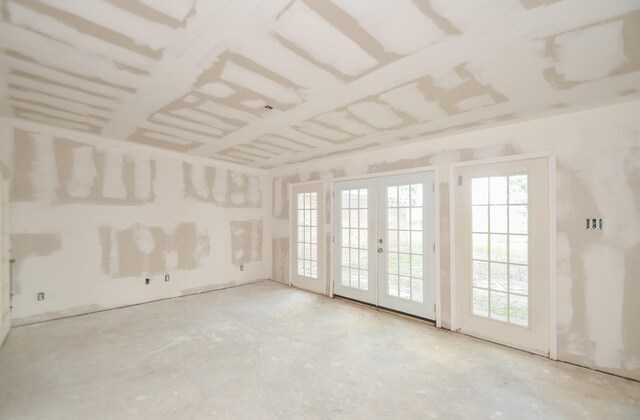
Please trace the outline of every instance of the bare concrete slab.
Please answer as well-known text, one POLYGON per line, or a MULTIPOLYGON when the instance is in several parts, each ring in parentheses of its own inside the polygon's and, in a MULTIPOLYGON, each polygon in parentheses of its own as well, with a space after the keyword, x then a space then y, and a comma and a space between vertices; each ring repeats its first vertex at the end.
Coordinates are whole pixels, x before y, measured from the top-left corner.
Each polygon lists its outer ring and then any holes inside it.
POLYGON ((423 323, 290 288, 271 282, 262 283, 60 320, 14 328, 0 351, 0 419, 152 418, 258 418, 262 419, 303 418, 480 418, 529 419, 578 418, 611 419, 640 417, 640 383, 547 359, 434 328, 423 323))

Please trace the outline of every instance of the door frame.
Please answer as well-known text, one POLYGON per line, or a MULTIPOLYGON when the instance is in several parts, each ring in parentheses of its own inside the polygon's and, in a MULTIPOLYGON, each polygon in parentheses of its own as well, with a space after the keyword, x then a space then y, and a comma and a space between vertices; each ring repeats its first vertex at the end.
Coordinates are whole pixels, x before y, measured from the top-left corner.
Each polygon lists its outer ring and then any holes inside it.
MULTIPOLYGON (((297 266, 293 256, 298 252, 294 247, 294 242, 293 238, 297 236, 296 202, 293 197, 293 191, 294 187, 299 187, 319 185, 318 209, 322 208, 322 221, 320 217, 320 212, 318 212, 318 277, 322 277, 321 281, 323 286, 322 294, 327 296, 327 282, 331 275, 326 266, 326 229, 327 225, 326 220, 326 194, 327 190, 325 180, 316 180, 303 182, 290 183, 287 188, 287 192, 289 199, 289 244, 288 285, 293 288, 293 276, 297 266), (322 260, 319 258, 322 254, 322 260), (322 271, 322 276, 319 275, 322 271)), ((305 289, 301 289, 314 293, 320 293, 316 291, 305 289)))
MULTIPOLYGON (((442 328, 442 308, 440 259, 441 251, 440 226, 440 180, 441 176, 439 171, 443 169, 436 166, 421 166, 408 169, 376 172, 351 176, 346 176, 333 178, 330 187, 330 200, 336 200, 335 193, 335 183, 340 182, 375 178, 398 175, 413 174, 423 172, 433 172, 434 176, 434 230, 435 252, 435 302, 436 306, 435 317, 435 323, 437 328, 442 328)), ((335 206, 332 201, 330 218, 331 222, 331 258, 330 296, 333 297, 333 286, 335 279, 333 275, 337 256, 335 250, 335 230, 334 221, 337 216, 335 213, 335 206)))
POLYGON ((1 234, 0 243, 0 300, 2 301, 0 305, 0 345, 1 347, 10 330, 11 326, 11 266, 12 264, 10 255, 9 234, 10 184, 8 174, 4 174, 0 167, 0 182, 2 186, 0 190, 0 236, 1 234))
POLYGON ((549 284, 549 358, 557 361, 557 284, 556 271, 557 267, 556 244, 556 156, 554 152, 538 152, 475 160, 453 163, 449 166, 449 209, 450 231, 450 250, 451 326, 451 331, 459 331, 457 315, 458 308, 457 301, 456 250, 456 225, 455 221, 456 209, 455 191, 454 186, 458 184, 455 178, 456 169, 463 167, 542 158, 547 158, 548 182, 548 231, 549 284))
MULTIPOLYGON (((359 301, 368 304, 373 304, 378 305, 378 271, 371 268, 373 263, 377 268, 377 254, 375 250, 377 247, 377 241, 375 236, 371 235, 372 225, 376 225, 378 220, 377 215, 378 210, 377 195, 377 184, 373 178, 366 178, 364 179, 348 180, 347 183, 363 184, 361 185, 352 185, 347 189, 370 189, 368 195, 368 238, 370 242, 374 241, 374 246, 368 248, 368 252, 369 266, 368 270, 369 276, 369 285, 368 290, 355 289, 351 289, 348 293, 340 294, 340 296, 359 301)), ((336 259, 332 261, 331 265, 332 279, 331 285, 332 293, 332 297, 341 278, 341 264, 339 263, 342 257, 340 249, 341 243, 337 240, 336 232, 341 215, 341 203, 340 194, 332 203, 332 214, 336 214, 335 218, 336 224, 331 224, 331 250, 336 259)), ((332 197, 338 191, 337 184, 342 181, 336 181, 333 185, 332 197)))
MULTIPOLYGON (((423 245, 423 267, 425 273, 433 268, 433 277, 423 276, 423 284, 424 290, 435 291, 435 260, 436 256, 435 249, 435 226, 437 222, 435 216, 435 171, 422 171, 414 174, 389 175, 378 177, 377 188, 380 199, 376 204, 379 210, 377 217, 377 226, 384 226, 385 230, 378 230, 378 238, 384 238, 383 252, 377 260, 378 274, 382 274, 384 288, 377 290, 378 298, 378 304, 382 307, 434 320, 436 316, 435 309, 435 294, 433 298, 434 302, 433 315, 431 315, 431 310, 427 309, 428 314, 417 315, 410 307, 419 307, 420 312, 429 307, 424 298, 428 295, 423 294, 423 302, 419 303, 411 300, 407 301, 405 299, 389 296, 388 291, 389 284, 388 259, 390 242, 388 235, 389 224, 388 219, 388 209, 386 188, 391 185, 419 183, 423 185, 423 214, 425 222, 422 229, 423 245), (429 236, 433 239, 432 250, 428 246, 431 241, 425 241, 429 236), (432 184, 432 191, 428 191, 428 184, 432 184), (426 203, 433 203, 433 208, 429 208, 426 203), (430 231, 428 220, 433 220, 430 231), (404 306, 407 310, 399 309, 404 306)), ((380 246, 376 242, 376 248, 380 246)))

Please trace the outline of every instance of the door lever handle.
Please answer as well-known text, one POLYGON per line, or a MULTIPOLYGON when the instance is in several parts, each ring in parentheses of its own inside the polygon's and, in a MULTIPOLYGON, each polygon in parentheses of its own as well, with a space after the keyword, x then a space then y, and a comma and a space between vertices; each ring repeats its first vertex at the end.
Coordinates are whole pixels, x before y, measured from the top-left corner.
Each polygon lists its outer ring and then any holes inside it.
POLYGON ((378 253, 382 253, 383 252, 383 248, 378 248, 377 251, 378 253))

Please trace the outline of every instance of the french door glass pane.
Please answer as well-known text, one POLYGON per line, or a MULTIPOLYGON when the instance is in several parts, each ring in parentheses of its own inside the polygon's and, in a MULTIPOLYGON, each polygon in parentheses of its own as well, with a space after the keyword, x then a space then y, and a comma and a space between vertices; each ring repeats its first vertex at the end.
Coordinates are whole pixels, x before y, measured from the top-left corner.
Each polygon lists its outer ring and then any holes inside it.
POLYGON ((423 302, 424 265, 423 252, 423 184, 406 184, 386 187, 387 217, 387 273, 388 277, 387 288, 387 295, 405 299, 420 303, 423 302))
POLYGON ((483 261, 473 261, 473 277, 472 275, 473 282, 473 286, 488 289, 488 263, 483 261))
POLYGON ((298 230, 297 239, 298 244, 297 249, 297 274, 301 276, 317 279, 318 237, 317 239, 318 226, 317 213, 318 209, 317 192, 310 192, 308 193, 298 193, 297 196, 297 232, 298 230))
POLYGON ((528 269, 528 234, 529 230, 528 205, 528 175, 518 175, 472 178, 471 185, 472 273, 472 314, 527 327, 529 322, 528 301, 529 282, 528 269))
POLYGON ((340 200, 341 216, 341 259, 340 282, 342 286, 363 290, 368 290, 368 271, 369 267, 368 260, 368 189, 352 189, 342 191, 340 200))
POLYGON ((489 300, 488 295, 489 291, 485 289, 473 288, 473 298, 472 313, 475 315, 487 317, 488 315, 488 304, 489 300))

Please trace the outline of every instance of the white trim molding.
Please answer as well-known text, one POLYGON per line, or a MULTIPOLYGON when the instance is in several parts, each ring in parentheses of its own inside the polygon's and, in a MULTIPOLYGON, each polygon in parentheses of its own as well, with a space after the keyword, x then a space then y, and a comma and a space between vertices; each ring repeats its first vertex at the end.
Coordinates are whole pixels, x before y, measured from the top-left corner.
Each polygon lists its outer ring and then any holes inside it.
POLYGON ((455 250, 456 246, 455 240, 456 234, 455 224, 456 204, 454 188, 457 183, 455 176, 456 169, 463 167, 540 158, 546 158, 548 166, 548 215, 549 241, 548 245, 549 261, 549 359, 557 361, 557 266, 556 243, 557 228, 556 223, 556 159, 555 152, 549 151, 543 151, 476 160, 453 163, 449 166, 449 193, 450 241, 450 253, 451 331, 459 331, 457 316, 457 290, 455 250))

